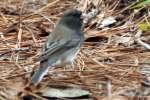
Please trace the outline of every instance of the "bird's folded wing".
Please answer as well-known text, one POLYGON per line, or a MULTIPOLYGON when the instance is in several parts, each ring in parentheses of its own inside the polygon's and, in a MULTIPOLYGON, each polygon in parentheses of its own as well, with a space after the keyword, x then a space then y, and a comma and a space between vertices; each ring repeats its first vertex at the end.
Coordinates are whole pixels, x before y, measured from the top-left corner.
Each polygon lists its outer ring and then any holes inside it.
MULTIPOLYGON (((45 50, 39 59, 39 61, 47 59, 53 54, 57 53, 60 53, 60 54, 63 53, 62 51, 66 52, 64 51, 66 51, 71 48, 73 48, 79 45, 79 41, 74 41, 70 40, 65 42, 64 41, 60 41, 54 42, 52 44, 45 48, 45 50)), ((59 54, 57 54, 55 54, 57 55, 59 54)))

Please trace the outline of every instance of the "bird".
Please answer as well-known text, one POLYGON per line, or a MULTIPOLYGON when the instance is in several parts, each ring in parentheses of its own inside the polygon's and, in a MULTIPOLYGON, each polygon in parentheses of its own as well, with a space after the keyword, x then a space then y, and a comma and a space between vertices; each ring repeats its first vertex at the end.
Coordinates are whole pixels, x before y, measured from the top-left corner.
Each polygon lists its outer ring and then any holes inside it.
POLYGON ((48 69, 52 67, 59 66, 66 64, 74 65, 74 60, 77 55, 79 52, 84 41, 84 34, 83 30, 84 28, 83 21, 84 17, 83 16, 82 11, 75 9, 71 9, 73 10, 66 11, 60 19, 56 25, 56 26, 52 32, 48 37, 43 47, 43 51, 40 57, 39 58, 40 66, 39 68, 31 78, 30 84, 38 84, 48 72, 48 69))

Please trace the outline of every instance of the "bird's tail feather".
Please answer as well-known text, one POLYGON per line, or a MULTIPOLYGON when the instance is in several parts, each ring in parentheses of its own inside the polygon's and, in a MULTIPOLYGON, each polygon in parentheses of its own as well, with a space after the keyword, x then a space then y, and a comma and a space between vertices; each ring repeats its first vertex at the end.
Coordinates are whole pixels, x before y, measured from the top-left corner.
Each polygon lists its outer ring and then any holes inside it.
POLYGON ((45 75, 47 74, 49 66, 48 68, 48 60, 45 60, 40 62, 40 67, 36 73, 32 76, 30 84, 31 83, 32 84, 36 84, 40 82, 45 75))

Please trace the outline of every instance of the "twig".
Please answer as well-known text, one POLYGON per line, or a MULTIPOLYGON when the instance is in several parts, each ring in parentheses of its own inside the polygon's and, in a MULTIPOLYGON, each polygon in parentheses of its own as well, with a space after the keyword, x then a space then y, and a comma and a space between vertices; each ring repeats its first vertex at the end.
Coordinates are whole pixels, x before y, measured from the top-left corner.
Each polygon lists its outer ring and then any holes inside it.
POLYGON ((138 30, 137 34, 135 36, 136 41, 145 48, 149 50, 150 50, 150 45, 142 41, 140 37, 141 37, 142 33, 142 30, 138 30))

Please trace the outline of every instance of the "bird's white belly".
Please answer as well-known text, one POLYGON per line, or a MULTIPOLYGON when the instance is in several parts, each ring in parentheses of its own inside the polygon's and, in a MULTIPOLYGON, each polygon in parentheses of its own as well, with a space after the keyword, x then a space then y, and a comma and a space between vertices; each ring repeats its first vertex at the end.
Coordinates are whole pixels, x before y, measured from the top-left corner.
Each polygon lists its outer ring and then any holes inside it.
POLYGON ((66 56, 66 61, 69 62, 73 62, 78 53, 79 53, 80 49, 75 49, 77 50, 72 51, 72 53, 68 54, 67 58, 66 56))

